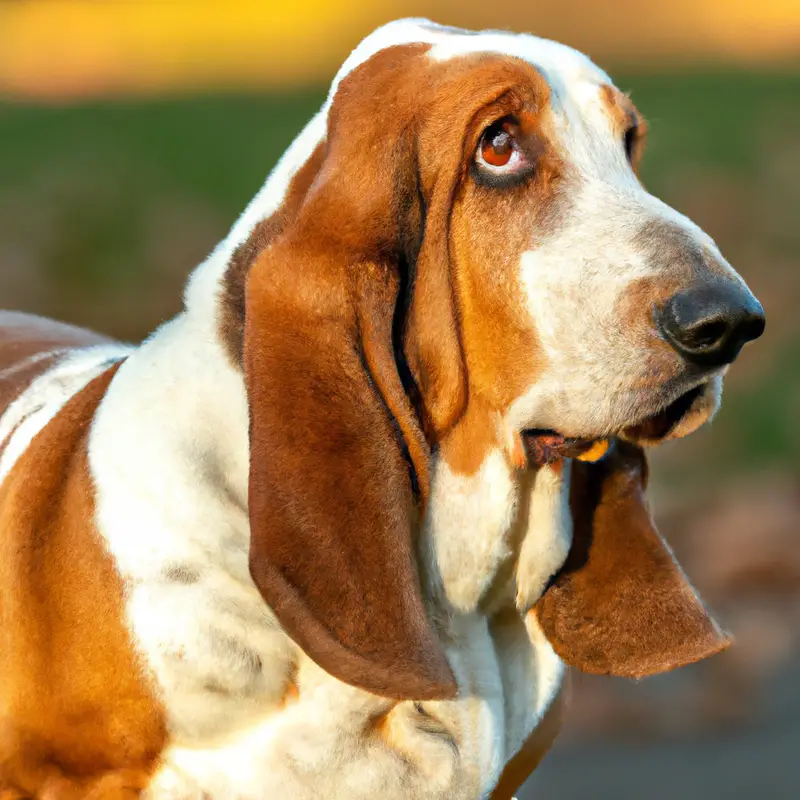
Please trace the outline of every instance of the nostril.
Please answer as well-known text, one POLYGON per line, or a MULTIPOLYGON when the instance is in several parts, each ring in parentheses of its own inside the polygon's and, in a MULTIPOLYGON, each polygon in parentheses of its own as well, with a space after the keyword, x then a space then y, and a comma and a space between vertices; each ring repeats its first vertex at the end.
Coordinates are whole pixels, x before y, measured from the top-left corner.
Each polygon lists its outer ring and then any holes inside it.
POLYGON ((686 347, 697 349, 706 350, 720 345, 728 335, 730 326, 726 320, 720 318, 700 322, 695 325, 684 329, 681 334, 681 343, 686 347))

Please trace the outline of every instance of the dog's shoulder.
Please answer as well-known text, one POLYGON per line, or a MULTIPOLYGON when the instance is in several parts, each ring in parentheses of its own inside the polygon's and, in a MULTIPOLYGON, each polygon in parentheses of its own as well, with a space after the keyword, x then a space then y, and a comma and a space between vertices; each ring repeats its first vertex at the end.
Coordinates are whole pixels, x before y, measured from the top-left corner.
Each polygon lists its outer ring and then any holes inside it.
POLYGON ((29 442, 0 485, 0 601, 4 623, 0 638, 0 664, 4 677, 0 698, 5 711, 0 722, 0 787, 13 787, 37 797, 49 796, 55 785, 72 796, 90 796, 95 782, 143 788, 166 736, 163 712, 141 673, 124 621, 122 582, 94 526, 94 492, 87 462, 88 429, 120 364, 106 367, 70 396, 29 442))

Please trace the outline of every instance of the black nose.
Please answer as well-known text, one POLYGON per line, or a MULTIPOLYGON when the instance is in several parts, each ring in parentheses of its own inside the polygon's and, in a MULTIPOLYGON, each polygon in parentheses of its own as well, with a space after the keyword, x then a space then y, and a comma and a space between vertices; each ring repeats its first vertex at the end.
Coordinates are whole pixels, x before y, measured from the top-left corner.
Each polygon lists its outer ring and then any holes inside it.
POLYGON ((705 366, 716 367, 731 363, 736 357, 744 344, 761 336, 765 327, 765 317, 762 307, 752 294, 743 286, 727 282, 720 281, 701 285, 675 295, 656 311, 656 321, 663 335, 681 355, 691 362, 705 366))

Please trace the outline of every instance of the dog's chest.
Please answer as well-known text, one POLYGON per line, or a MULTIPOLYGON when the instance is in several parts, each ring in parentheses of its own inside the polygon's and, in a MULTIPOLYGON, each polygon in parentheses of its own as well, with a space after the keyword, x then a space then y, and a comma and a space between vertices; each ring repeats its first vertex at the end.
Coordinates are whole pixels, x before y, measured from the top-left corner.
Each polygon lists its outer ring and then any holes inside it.
POLYGON ((480 614, 454 614, 445 649, 461 691, 455 702, 395 704, 347 685, 322 672, 285 634, 249 577, 248 532, 246 513, 207 485, 180 505, 198 513, 183 521, 153 498, 143 504, 148 488, 132 493, 130 485, 113 490, 113 473, 105 471, 98 519, 128 584, 127 616, 134 641, 156 685, 168 718, 170 743, 149 791, 149 800, 196 798, 219 800, 316 799, 323 792, 328 800, 382 797, 386 800, 476 800, 487 795, 505 761, 535 723, 549 698, 547 681, 560 678, 559 668, 535 651, 519 618, 498 632, 494 623, 480 614), (209 548, 209 526, 217 533, 216 548, 209 548))
POLYGON ((139 517, 123 538, 138 537, 134 570, 126 570, 128 627, 159 692, 168 720, 171 741, 148 793, 149 800, 266 800, 270 798, 317 799, 322 793, 330 800, 382 797, 386 800, 476 800, 487 795, 505 761, 536 722, 548 700, 550 672, 558 679, 561 672, 532 647, 521 621, 496 631, 495 624, 479 614, 455 615, 445 649, 460 688, 460 697, 452 702, 396 704, 346 685, 320 670, 286 635, 248 577, 246 540, 235 533, 245 522, 229 509, 227 545, 212 555, 183 529, 180 538, 170 535, 166 521, 139 517))

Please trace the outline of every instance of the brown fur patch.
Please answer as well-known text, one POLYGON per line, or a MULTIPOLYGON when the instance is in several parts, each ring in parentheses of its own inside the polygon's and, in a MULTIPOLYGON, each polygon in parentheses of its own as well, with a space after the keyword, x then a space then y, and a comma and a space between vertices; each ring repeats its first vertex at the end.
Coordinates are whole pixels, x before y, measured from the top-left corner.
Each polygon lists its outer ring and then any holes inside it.
POLYGON ((480 119, 475 120, 467 142, 471 154, 483 130, 490 121, 509 114, 520 120, 520 145, 535 165, 533 177, 519 186, 500 189, 484 185, 473 178, 465 182, 454 205, 451 246, 461 317, 461 336, 469 383, 469 398, 467 412, 443 444, 442 452, 449 465, 455 472, 474 474, 493 445, 507 448, 504 432, 496 439, 486 434, 496 430, 496 422, 515 400, 530 387, 545 363, 536 337, 535 324, 524 304, 524 293, 519 274, 521 255, 558 224, 558 189, 563 179, 563 168, 550 132, 550 89, 538 70, 521 67, 516 88, 484 111, 480 119))
POLYGON ((87 437, 92 418, 115 372, 112 367, 81 390, 32 441, 0 488, 0 605, 3 621, 0 633, 0 787, 36 797, 71 798, 134 798, 146 785, 166 740, 164 713, 142 675, 125 622, 122 582, 94 526, 93 489, 87 461, 87 437))
POLYGON ((286 707, 293 704, 299 700, 300 694, 299 690, 297 670, 293 669, 288 679, 283 697, 280 705, 285 708, 286 707))
POLYGON ((371 721, 372 730, 376 736, 382 740, 390 749, 395 749, 396 745, 395 723, 393 713, 397 707, 397 704, 392 704, 392 706, 380 714, 371 721))
POLYGON ((454 692, 448 668, 429 629, 419 590, 411 543, 413 503, 408 472, 389 405, 376 388, 388 387, 393 406, 410 427, 414 425, 397 377, 384 369, 394 365, 385 331, 391 327, 391 305, 379 295, 391 289, 390 273, 372 265, 352 265, 328 250, 322 255, 301 249, 296 241, 270 247, 253 269, 249 280, 245 348, 245 369, 251 413, 251 468, 250 472, 251 568, 254 580, 292 638, 327 671, 345 681, 387 696, 414 697, 448 696, 454 692), (353 282, 359 272, 375 272, 375 283, 360 290, 353 282), (309 273, 299 275, 301 264, 309 273))
POLYGON ((501 432, 497 430, 498 418, 497 413, 479 396, 470 398, 467 409, 459 422, 444 439, 441 444, 441 451, 450 469, 457 473, 467 475, 476 474, 487 454, 493 447, 502 446, 501 432))
POLYGON ((246 283, 249 272, 256 258, 285 228, 296 214, 320 168, 324 154, 324 144, 320 144, 292 178, 283 203, 269 218, 257 224, 247 241, 238 247, 230 261, 223 277, 219 308, 219 330, 224 349, 235 366, 241 367, 242 363, 246 299, 246 283))

